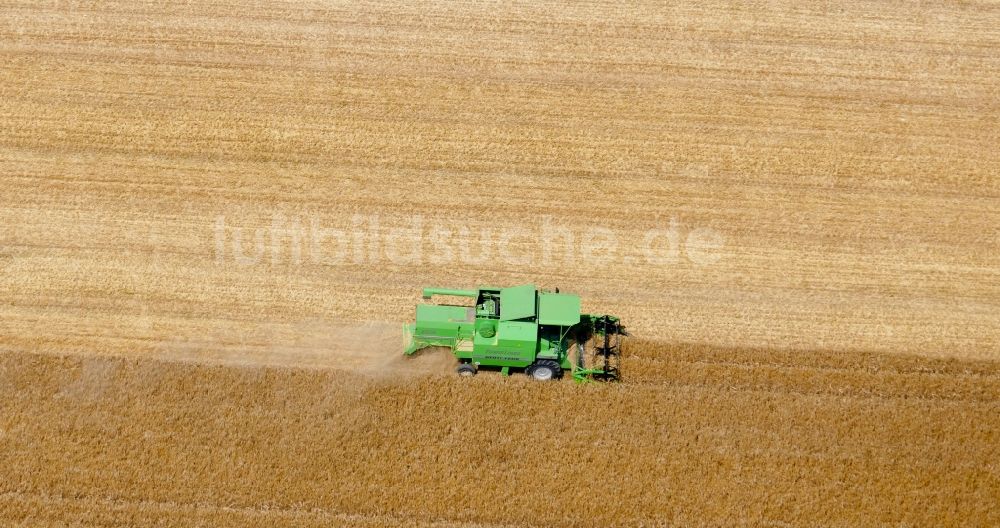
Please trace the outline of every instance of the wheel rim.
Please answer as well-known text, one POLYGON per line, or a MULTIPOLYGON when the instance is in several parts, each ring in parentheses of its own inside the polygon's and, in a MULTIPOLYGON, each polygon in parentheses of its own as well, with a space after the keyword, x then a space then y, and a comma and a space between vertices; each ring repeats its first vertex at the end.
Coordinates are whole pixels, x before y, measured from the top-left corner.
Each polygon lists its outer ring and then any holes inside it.
POLYGON ((550 380, 553 376, 553 371, 547 367, 542 366, 534 368, 532 375, 535 379, 539 380, 544 381, 550 380))

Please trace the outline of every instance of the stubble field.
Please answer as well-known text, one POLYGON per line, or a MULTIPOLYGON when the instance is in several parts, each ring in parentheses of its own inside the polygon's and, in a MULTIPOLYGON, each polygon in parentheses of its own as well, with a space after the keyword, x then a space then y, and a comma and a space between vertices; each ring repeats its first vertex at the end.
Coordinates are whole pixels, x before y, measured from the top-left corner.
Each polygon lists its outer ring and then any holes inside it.
POLYGON ((489 3, 202 2, 0 3, 0 464, 0 520, 15 525, 311 526, 690 525, 995 525, 1000 523, 1000 230, 1000 7, 987 1, 944 4, 773 2, 745 4, 489 3), (626 382, 611 386, 540 385, 491 375, 457 381, 440 355, 401 360, 399 325, 410 318, 420 287, 523 283, 579 292, 587 310, 620 314, 635 335, 624 363, 626 382))

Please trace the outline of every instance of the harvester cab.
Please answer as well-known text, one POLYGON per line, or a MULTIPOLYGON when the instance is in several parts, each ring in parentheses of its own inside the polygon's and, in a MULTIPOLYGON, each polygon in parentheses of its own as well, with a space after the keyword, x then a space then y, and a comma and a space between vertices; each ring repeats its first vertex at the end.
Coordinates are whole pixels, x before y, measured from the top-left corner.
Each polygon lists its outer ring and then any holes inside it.
POLYGON ((428 347, 448 347, 459 361, 458 374, 474 376, 480 367, 499 368, 505 376, 513 369, 521 369, 537 380, 559 379, 568 370, 576 381, 594 380, 609 381, 619 380, 619 337, 627 335, 618 318, 610 315, 581 314, 580 299, 577 295, 539 290, 533 284, 506 288, 482 287, 472 290, 429 288, 423 289, 423 298, 429 300, 436 296, 464 297, 471 300, 459 305, 425 303, 416 305, 416 322, 404 326, 405 354, 409 355, 428 347))

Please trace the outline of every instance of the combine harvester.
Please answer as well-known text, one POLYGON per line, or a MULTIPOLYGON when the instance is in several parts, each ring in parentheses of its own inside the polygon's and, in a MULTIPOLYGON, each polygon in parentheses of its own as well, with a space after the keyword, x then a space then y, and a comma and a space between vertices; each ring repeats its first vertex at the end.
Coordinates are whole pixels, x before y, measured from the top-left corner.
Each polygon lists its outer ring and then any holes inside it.
POLYGON ((411 355, 426 347, 448 347, 460 362, 456 372, 464 376, 474 376, 480 367, 500 368, 502 375, 508 375, 511 369, 522 369, 534 379, 546 381, 560 378, 565 371, 570 371, 574 380, 582 382, 588 380, 619 381, 619 337, 628 335, 616 316, 581 314, 580 296, 536 289, 533 284, 504 288, 483 287, 473 290, 427 288, 422 291, 424 300, 439 295, 474 299, 473 305, 418 304, 416 308, 416 323, 404 325, 404 335, 407 343, 404 354, 411 355), (592 367, 586 367, 587 347, 591 343, 592 367))

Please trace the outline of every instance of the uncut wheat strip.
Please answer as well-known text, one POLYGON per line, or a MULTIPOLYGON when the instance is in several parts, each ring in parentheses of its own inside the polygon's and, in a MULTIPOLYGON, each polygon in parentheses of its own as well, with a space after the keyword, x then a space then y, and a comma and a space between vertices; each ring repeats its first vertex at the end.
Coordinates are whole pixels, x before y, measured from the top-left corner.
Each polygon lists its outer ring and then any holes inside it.
POLYGON ((390 515, 362 515, 325 511, 317 508, 301 509, 283 508, 266 505, 254 508, 227 506, 208 503, 183 503, 146 500, 126 500, 103 497, 55 496, 44 493, 0 492, 0 517, 8 521, 37 525, 44 522, 51 526, 59 526, 66 522, 103 524, 132 523, 154 523, 158 526, 182 526, 210 522, 214 526, 246 526, 246 523, 279 522, 286 526, 318 527, 323 526, 360 526, 383 527, 397 526, 417 528, 506 528, 531 525, 489 524, 457 522, 445 520, 423 521, 390 515))

